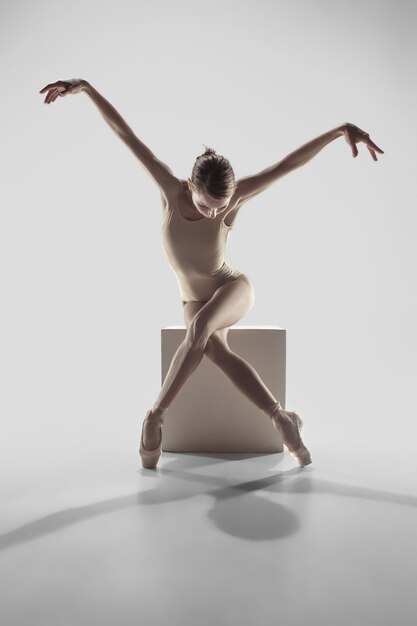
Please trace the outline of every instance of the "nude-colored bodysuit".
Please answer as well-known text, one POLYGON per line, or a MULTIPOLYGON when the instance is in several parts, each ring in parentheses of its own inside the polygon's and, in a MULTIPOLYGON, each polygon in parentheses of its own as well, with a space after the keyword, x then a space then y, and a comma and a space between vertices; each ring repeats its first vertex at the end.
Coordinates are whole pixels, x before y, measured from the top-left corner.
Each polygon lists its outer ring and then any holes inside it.
POLYGON ((232 226, 227 226, 224 222, 224 212, 219 213, 215 218, 187 219, 180 212, 177 199, 174 204, 166 207, 162 227, 162 243, 164 252, 170 266, 176 274, 181 296, 183 302, 194 301, 208 301, 212 296, 218 287, 235 280, 240 276, 241 272, 235 270, 224 261, 224 254, 227 241, 232 226))

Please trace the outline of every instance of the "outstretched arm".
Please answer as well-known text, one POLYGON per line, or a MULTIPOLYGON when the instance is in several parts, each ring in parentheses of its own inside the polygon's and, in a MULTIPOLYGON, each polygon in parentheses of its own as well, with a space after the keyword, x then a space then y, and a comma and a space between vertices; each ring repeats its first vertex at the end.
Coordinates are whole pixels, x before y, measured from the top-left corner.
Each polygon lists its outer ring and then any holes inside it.
POLYGON ((357 157, 358 151, 356 145, 357 142, 362 141, 367 145, 373 159, 377 160, 375 151, 382 153, 384 152, 369 139, 369 134, 350 123, 346 123, 331 130, 321 135, 305 144, 296 150, 290 153, 277 163, 254 175, 242 178, 237 181, 237 186, 238 192, 242 200, 246 200, 263 191, 268 188, 271 184, 283 176, 307 163, 309 161, 329 143, 340 136, 344 135, 347 142, 351 147, 353 157, 357 157))
POLYGON ((106 121, 115 133, 126 143, 167 198, 175 194, 180 185, 179 181, 173 174, 169 167, 157 158, 154 154, 135 134, 115 108, 87 81, 83 79, 72 79, 68 81, 58 81, 43 88, 40 93, 49 91, 45 99, 45 103, 49 103, 55 101, 57 97, 82 92, 87 93, 93 101, 106 121))

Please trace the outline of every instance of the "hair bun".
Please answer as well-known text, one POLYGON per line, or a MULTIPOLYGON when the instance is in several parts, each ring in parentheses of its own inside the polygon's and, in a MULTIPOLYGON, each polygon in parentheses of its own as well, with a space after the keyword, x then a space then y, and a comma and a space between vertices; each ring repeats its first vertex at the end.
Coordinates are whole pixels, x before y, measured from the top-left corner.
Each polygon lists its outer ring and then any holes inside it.
POLYGON ((216 153, 216 151, 212 148, 205 146, 205 144, 202 144, 206 147, 204 155, 215 155, 216 153))

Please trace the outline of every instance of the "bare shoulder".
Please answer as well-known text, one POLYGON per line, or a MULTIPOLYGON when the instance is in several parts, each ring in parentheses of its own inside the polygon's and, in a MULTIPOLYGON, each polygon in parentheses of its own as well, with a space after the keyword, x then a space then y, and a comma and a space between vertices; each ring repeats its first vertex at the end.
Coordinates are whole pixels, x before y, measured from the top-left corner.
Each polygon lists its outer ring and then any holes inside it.
POLYGON ((165 208, 173 204, 178 198, 183 189, 183 181, 172 174, 165 182, 163 186, 159 185, 163 207, 165 208))
POLYGON ((228 208, 225 213, 223 220, 226 226, 232 226, 234 223, 241 207, 246 200, 243 196, 241 188, 240 181, 238 180, 236 185, 236 189, 234 194, 231 199, 230 204, 228 208))

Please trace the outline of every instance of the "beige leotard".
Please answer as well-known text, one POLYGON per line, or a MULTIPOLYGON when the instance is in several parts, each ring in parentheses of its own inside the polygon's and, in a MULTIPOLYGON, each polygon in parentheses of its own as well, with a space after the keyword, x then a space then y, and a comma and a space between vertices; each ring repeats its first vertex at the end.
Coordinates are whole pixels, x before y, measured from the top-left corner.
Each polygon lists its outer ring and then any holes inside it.
POLYGON ((165 206, 162 228, 162 244, 164 252, 169 264, 176 275, 181 296, 183 302, 194 301, 208 301, 219 287, 236 279, 242 274, 228 265, 224 260, 224 251, 232 226, 227 226, 224 222, 224 212, 219 213, 214 219, 206 217, 199 219, 186 219, 179 210, 178 199, 170 206, 165 206))

